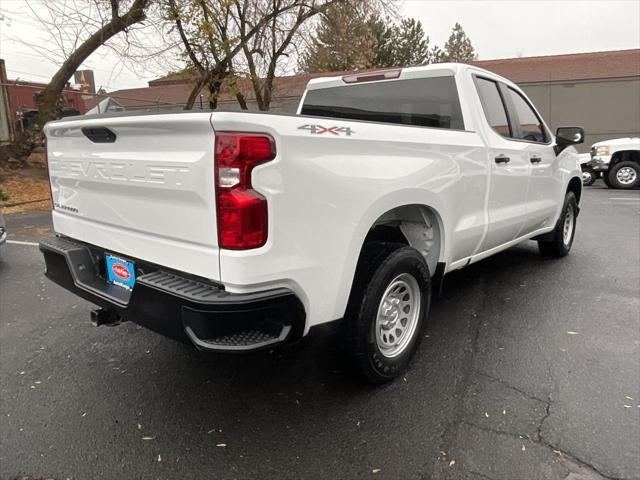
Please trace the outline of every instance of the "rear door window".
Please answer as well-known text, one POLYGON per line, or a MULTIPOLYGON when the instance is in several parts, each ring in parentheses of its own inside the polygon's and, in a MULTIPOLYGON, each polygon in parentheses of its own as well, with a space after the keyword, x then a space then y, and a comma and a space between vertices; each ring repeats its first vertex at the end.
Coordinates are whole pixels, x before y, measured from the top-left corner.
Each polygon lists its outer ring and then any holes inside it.
POLYGON ((301 113, 306 115, 427 127, 464 130, 464 124, 455 79, 449 76, 417 79, 386 81, 310 90, 306 94, 301 113))
POLYGON ((512 138, 512 133, 508 119, 506 108, 500 93, 497 82, 479 77, 475 77, 475 81, 479 96, 482 104, 486 119, 492 129, 502 136, 508 138, 512 138))

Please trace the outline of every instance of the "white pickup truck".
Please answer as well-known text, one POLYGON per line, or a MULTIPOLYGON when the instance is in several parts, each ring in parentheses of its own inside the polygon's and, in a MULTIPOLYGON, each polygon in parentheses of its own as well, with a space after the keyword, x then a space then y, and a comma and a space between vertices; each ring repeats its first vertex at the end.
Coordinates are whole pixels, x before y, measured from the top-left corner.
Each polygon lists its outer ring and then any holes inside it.
POLYGON ((560 128, 554 136, 522 91, 510 81, 478 68, 454 63, 311 80, 296 115, 211 112, 80 117, 51 122, 45 126, 56 236, 41 242, 48 278, 102 308, 91 313, 96 324, 114 324, 127 319, 210 352, 240 352, 272 347, 299 339, 315 326, 340 319, 345 343, 359 371, 372 382, 386 382, 404 371, 417 348, 428 318, 432 292, 447 272, 459 269, 526 240, 537 240, 542 255, 561 257, 569 253, 574 237, 582 186, 577 151, 569 145, 581 142, 585 134, 580 127, 560 128))
POLYGON ((591 148, 591 160, 582 165, 584 185, 592 185, 600 174, 606 185, 611 188, 626 189, 633 189, 640 185, 640 137, 628 137, 603 141, 593 144, 591 148))

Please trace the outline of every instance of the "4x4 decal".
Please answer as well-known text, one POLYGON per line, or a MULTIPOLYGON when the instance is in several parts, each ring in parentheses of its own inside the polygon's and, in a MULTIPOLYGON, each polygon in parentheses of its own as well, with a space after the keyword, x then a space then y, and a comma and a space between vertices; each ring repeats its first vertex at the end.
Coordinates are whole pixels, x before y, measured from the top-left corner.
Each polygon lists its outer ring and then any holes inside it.
POLYGON ((325 134, 329 134, 339 136, 342 134, 349 136, 353 135, 355 132, 349 127, 340 127, 336 126, 330 127, 325 127, 321 125, 308 124, 298 127, 299 130, 309 130, 310 134, 320 135, 325 134))

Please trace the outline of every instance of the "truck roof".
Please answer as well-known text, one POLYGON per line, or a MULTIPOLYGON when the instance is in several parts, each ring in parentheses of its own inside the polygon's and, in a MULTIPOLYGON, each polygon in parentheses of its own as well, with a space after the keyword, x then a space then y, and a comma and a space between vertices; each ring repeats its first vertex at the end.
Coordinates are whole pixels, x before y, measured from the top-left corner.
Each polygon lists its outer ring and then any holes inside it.
POLYGON ((350 82, 348 83, 353 84, 367 82, 366 78, 381 73, 399 72, 394 78, 382 79, 378 78, 374 81, 390 81, 432 77, 439 76, 453 76, 464 71, 471 70, 504 82, 509 84, 514 83, 509 80, 485 69, 461 63, 440 63, 421 66, 366 70, 353 72, 345 75, 329 77, 321 77, 310 80, 307 85, 307 90, 312 90, 342 86, 346 86, 345 78, 362 76, 366 79, 350 82))

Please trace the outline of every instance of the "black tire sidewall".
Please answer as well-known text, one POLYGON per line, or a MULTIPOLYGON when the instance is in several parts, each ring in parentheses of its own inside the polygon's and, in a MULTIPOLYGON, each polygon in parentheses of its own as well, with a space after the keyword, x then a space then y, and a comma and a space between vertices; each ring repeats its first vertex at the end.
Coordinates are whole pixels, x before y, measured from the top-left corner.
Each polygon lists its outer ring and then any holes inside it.
POLYGON ((609 171, 609 182, 614 188, 619 189, 632 189, 640 185, 640 165, 635 162, 631 161, 622 161, 614 165, 609 171), (619 182, 617 178, 617 172, 624 167, 628 167, 633 168, 636 172, 636 179, 634 183, 628 185, 624 185, 619 182))
POLYGON ((421 254, 415 249, 408 247, 403 247, 394 251, 379 264, 364 289, 358 316, 358 326, 359 346, 357 354, 361 356, 361 363, 367 376, 373 381, 384 382, 392 379, 399 375, 408 365, 420 343, 424 326, 429 313, 431 300, 431 282, 428 268, 421 254), (392 280, 404 273, 408 273, 416 279, 421 293, 420 313, 413 337, 400 355, 390 358, 384 356, 377 345, 375 328, 378 309, 384 293, 392 280))
POLYGON ((556 241, 563 254, 564 255, 568 254, 571 249, 576 233, 578 209, 577 201, 575 195, 570 191, 566 196, 563 206, 562 213, 557 226, 556 241), (564 221, 568 207, 573 209, 573 224, 571 237, 568 244, 564 244, 564 221))
POLYGON ((589 173, 591 177, 589 178, 591 179, 585 182, 583 179, 583 185, 586 186, 590 186, 594 184, 596 180, 596 174, 593 170, 589 169, 588 169, 583 172, 584 173, 589 173))
POLYGON ((542 256, 559 258, 568 255, 574 241, 577 227, 577 218, 579 210, 577 200, 573 192, 568 192, 565 197, 561 212, 553 231, 553 237, 548 240, 542 240, 538 241, 539 249, 542 256), (564 244, 564 221, 568 207, 573 209, 573 228, 571 237, 568 244, 564 244))

